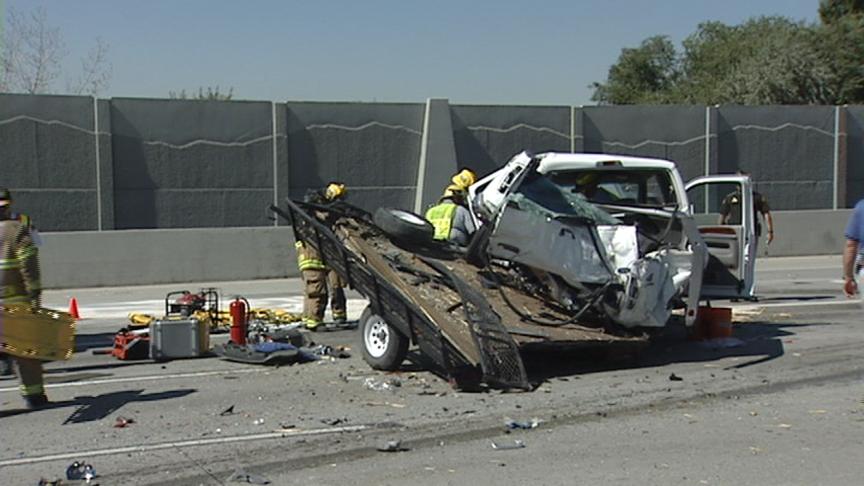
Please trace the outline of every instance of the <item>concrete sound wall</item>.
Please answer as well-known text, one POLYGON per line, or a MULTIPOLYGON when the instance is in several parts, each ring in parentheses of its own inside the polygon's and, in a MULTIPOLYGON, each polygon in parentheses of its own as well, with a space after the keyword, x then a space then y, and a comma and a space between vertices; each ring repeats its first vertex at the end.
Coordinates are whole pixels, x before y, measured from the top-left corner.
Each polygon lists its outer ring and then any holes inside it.
POLYGON ((830 106, 764 106, 756 107, 734 106, 723 106, 718 109, 719 173, 727 173, 742 169, 750 172, 757 190, 764 194, 774 210, 833 208, 833 190, 835 138, 834 134, 835 108, 830 106))
POLYGON ((115 213, 118 229, 262 226, 270 225, 265 210, 274 200, 273 110, 270 102, 238 102, 128 99, 116 98, 111 101, 111 117, 115 191, 115 213))
POLYGON ((579 108, 576 118, 576 133, 583 137, 575 150, 593 153, 607 153, 659 158, 675 161, 685 181, 705 174, 706 132, 706 108, 702 106, 600 106, 579 108))
POLYGON ((99 230, 97 199, 99 187, 97 180, 96 126, 94 116, 94 99, 89 97, 11 95, 0 95, 0 186, 12 188, 16 210, 30 215, 44 228, 55 230, 99 230))
POLYGON ((345 182, 349 186, 348 201, 368 210, 386 206, 410 209, 414 203, 422 137, 424 110, 424 104, 373 103, 336 103, 290 102, 285 105, 287 117, 286 127, 288 196, 301 199, 308 189, 317 189, 334 180, 345 182))
POLYGON ((853 207, 856 202, 864 198, 864 106, 850 106, 845 109, 846 141, 844 145, 846 152, 845 190, 846 194, 844 206, 853 207))

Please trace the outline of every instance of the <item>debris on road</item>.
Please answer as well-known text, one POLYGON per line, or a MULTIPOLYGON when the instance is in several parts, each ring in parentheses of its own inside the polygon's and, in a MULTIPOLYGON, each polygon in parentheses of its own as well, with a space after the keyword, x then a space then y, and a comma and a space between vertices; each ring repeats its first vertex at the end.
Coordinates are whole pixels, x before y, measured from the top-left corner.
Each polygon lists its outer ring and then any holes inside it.
POLYGON ((385 380, 378 380, 373 377, 369 377, 364 380, 364 386, 369 389, 376 391, 395 391, 395 389, 402 386, 402 382, 397 378, 389 378, 385 380))
POLYGON ((134 419, 121 416, 118 416, 113 426, 115 428, 124 428, 131 424, 137 423, 134 419))
POLYGON ((84 480, 86 484, 90 484, 95 477, 98 475, 92 465, 82 462, 75 461, 67 467, 66 472, 67 480, 84 480))
POLYGON ((346 423, 348 422, 348 418, 346 417, 340 417, 342 418, 328 419, 321 419, 320 422, 326 425, 334 426, 346 423))
POLYGON ((683 378, 678 376, 677 376, 674 372, 670 374, 669 379, 671 381, 683 381, 683 378))
POLYGON ((510 430, 519 429, 528 430, 533 429, 538 427, 542 421, 537 418, 533 418, 528 421, 517 421, 509 418, 505 420, 505 427, 510 430))
POLYGON ((37 486, 63 486, 64 483, 61 479, 57 478, 49 480, 50 479, 40 478, 39 483, 38 481, 37 486))
POLYGON ((381 452, 401 452, 411 450, 401 446, 401 440, 390 440, 378 447, 377 450, 381 452))
POLYGON ((246 472, 242 469, 236 469, 232 475, 226 480, 229 482, 236 482, 252 484, 263 485, 271 484, 271 481, 263 476, 251 474, 246 472))
POLYGON ((496 450, 509 450, 525 448, 526 446, 523 440, 517 439, 511 442, 504 443, 492 441, 491 444, 492 448, 496 450))
POLYGON ((226 416, 233 415, 234 413, 235 405, 232 405, 227 408, 218 414, 221 416, 226 416))

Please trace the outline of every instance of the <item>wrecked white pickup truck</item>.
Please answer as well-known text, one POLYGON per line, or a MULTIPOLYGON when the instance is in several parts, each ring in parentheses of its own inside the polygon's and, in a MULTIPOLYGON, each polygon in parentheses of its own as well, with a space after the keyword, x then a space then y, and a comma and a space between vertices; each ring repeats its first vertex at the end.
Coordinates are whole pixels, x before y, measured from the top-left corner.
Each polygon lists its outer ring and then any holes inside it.
POLYGON ((430 223, 408 211, 381 208, 373 216, 343 202, 321 207, 287 199, 288 210, 271 208, 292 223, 296 237, 318 248, 327 264, 371 302, 360 319, 364 359, 375 369, 396 370, 406 357, 411 343, 441 372, 462 388, 484 385, 508 388, 531 389, 519 350, 552 344, 587 346, 645 342, 648 329, 666 326, 674 307, 686 307, 685 323, 693 323, 699 299, 749 295, 752 290, 752 200, 748 178, 735 176, 698 180, 685 187, 672 161, 597 154, 521 154, 469 188, 471 212, 481 226, 466 249, 435 241, 430 223), (739 195, 740 218, 734 225, 718 225, 716 210, 729 193, 739 195), (697 191, 700 203, 691 205, 686 190, 697 191))

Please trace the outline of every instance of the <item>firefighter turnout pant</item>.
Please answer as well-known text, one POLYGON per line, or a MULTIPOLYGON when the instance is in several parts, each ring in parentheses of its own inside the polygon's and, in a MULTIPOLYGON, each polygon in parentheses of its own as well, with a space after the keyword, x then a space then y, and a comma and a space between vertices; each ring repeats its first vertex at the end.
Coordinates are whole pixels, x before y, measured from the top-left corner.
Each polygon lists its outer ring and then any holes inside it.
POLYGON ((346 300, 344 291, 345 283, 334 271, 328 270, 316 249, 301 242, 296 242, 295 247, 297 253, 298 265, 304 281, 304 301, 303 322, 307 328, 313 329, 320 325, 323 321, 328 298, 328 286, 331 299, 331 309, 334 320, 338 322, 345 320, 347 316, 346 307, 346 300))
POLYGON ((329 295, 333 319, 337 322, 344 322, 347 316, 345 290, 344 292, 345 283, 334 270, 302 270, 305 287, 304 292, 304 301, 303 322, 307 328, 314 329, 323 322, 326 307, 329 295))
POLYGON ((42 361, 35 359, 17 357, 13 357, 17 365, 17 370, 21 384, 20 388, 22 396, 26 399, 43 396, 45 394, 43 382, 43 370, 42 361))

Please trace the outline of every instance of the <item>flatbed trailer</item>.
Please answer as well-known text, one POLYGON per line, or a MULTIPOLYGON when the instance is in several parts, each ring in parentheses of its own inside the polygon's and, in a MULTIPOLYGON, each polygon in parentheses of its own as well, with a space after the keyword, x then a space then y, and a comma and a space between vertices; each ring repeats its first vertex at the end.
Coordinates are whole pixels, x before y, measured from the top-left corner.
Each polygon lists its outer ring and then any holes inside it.
POLYGON ((446 245, 406 245, 390 239, 364 211, 346 204, 322 206, 287 199, 287 209, 272 206, 271 210, 288 220, 292 225, 296 239, 317 248, 327 266, 339 274, 350 286, 369 300, 369 310, 410 341, 458 388, 469 389, 482 384, 496 388, 529 390, 533 388, 525 369, 520 351, 538 345, 594 346, 615 343, 644 343, 648 337, 596 323, 575 319, 550 300, 510 283, 507 268, 490 265, 482 269, 468 263, 462 250, 446 245))

